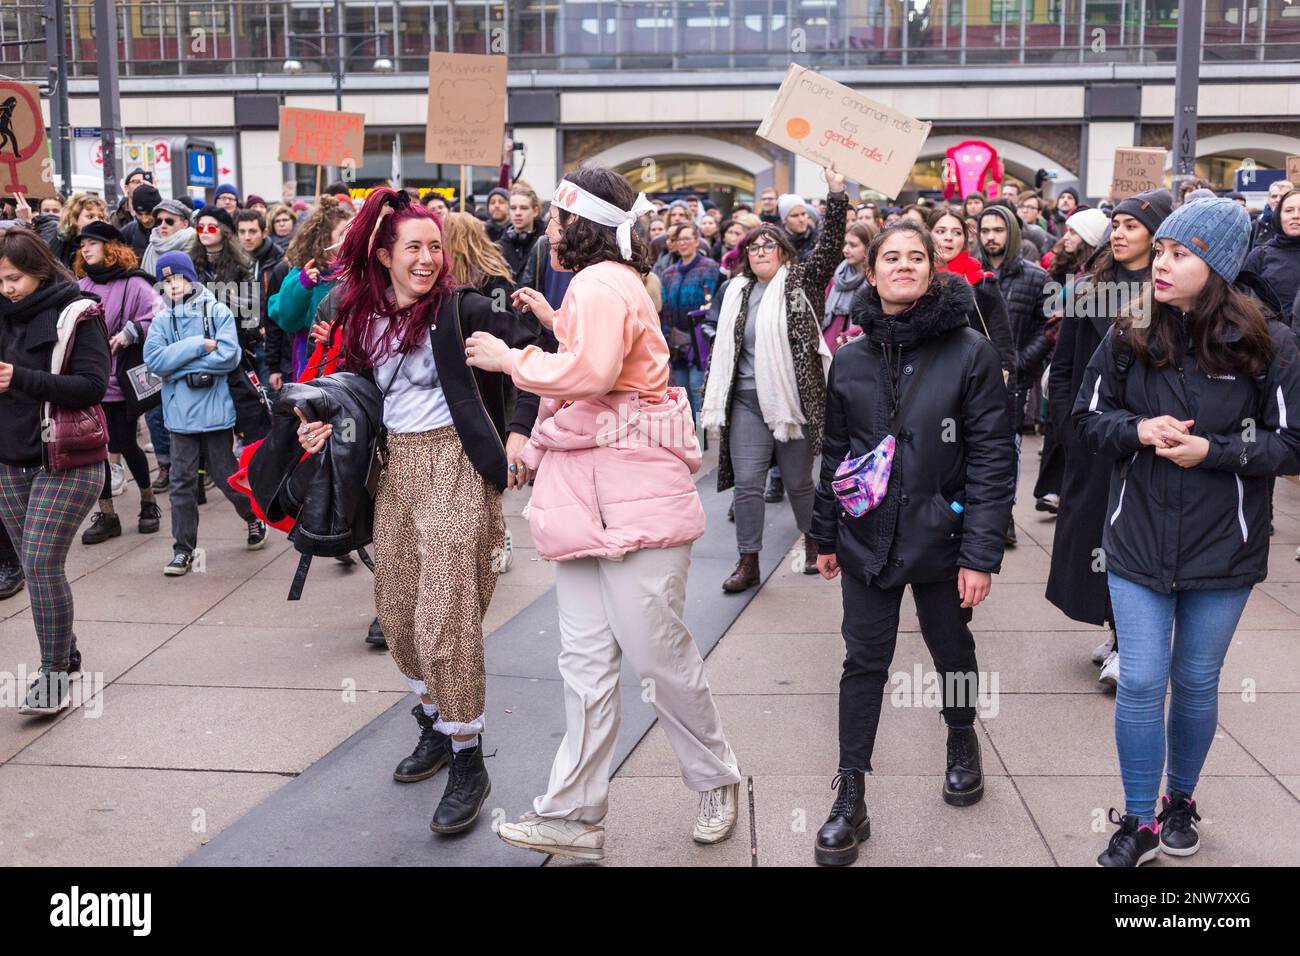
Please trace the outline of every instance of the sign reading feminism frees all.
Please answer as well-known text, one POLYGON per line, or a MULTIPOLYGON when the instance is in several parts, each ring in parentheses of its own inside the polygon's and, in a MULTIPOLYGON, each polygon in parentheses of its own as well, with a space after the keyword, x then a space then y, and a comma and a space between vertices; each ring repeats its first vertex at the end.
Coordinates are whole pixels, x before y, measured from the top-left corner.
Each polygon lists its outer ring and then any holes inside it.
POLYGON ((364 114, 281 106, 280 111, 279 161, 319 166, 358 167, 363 164, 364 140, 365 135, 364 114))
POLYGON ((10 81, 0 81, 0 193, 12 196, 21 194, 30 199, 52 198, 56 196, 53 178, 53 166, 49 153, 41 109, 40 93, 35 85, 10 81))
POLYGON ((756 134, 825 167, 833 162, 838 172, 866 187, 893 198, 901 192, 930 131, 931 125, 869 98, 810 69, 792 64, 756 134))

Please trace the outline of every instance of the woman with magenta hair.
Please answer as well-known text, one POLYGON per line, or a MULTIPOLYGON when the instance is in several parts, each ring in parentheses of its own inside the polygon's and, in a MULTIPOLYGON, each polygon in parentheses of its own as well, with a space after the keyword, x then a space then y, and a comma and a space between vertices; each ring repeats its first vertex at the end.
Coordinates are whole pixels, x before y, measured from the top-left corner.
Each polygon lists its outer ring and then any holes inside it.
MULTIPOLYGON (((505 417, 505 375, 469 368, 464 354, 466 334, 485 331, 523 349, 537 338, 512 310, 494 310, 491 300, 473 291, 455 289, 438 218, 404 193, 381 187, 370 194, 348 232, 334 263, 345 288, 333 325, 340 344, 340 369, 370 377, 383 394, 382 464, 375 500, 375 597, 379 620, 396 664, 421 702, 412 710, 422 732, 415 751, 399 763, 393 777, 402 783, 425 779, 450 763, 448 783, 430 825, 439 834, 462 832, 473 825, 490 790, 482 752, 486 684, 482 623, 496 583, 495 561, 503 544, 502 491, 526 486, 531 473, 520 457, 537 413, 538 397, 521 392, 509 423, 505 417)), ((323 450, 333 430, 329 424, 304 421, 298 436, 308 453, 323 450)))
POLYGON ((544 397, 523 461, 538 470, 528 520, 540 556, 555 563, 561 642, 559 669, 565 684, 566 733, 554 761, 548 787, 520 821, 499 824, 497 836, 511 845, 570 858, 602 860, 610 774, 619 725, 618 683, 623 656, 634 666, 677 757, 685 785, 700 797, 692 839, 703 845, 725 840, 736 826, 739 771, 709 688, 701 655, 682 618, 692 542, 704 532, 704 513, 691 475, 701 467, 701 452, 686 391, 669 387, 670 352, 641 276, 649 270, 647 251, 632 224, 651 207, 619 173, 601 167, 572 171, 556 190, 547 231, 551 268, 575 273, 560 309, 555 312, 540 293, 526 288, 515 292, 515 302, 553 330, 562 350, 552 355, 534 347, 521 349, 481 331, 470 337, 466 355, 472 367, 509 372, 518 388, 544 397))

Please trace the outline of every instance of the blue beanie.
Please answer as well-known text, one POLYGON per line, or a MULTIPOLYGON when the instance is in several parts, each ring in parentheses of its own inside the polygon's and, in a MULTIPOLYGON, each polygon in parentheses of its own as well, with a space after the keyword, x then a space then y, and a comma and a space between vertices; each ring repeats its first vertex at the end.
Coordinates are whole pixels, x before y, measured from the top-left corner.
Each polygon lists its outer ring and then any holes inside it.
POLYGON ((1235 281, 1248 252, 1250 228, 1250 216, 1241 205, 1227 198, 1217 197, 1187 202, 1175 209, 1158 228, 1154 239, 1170 239, 1179 243, 1204 260, 1214 272, 1230 283, 1235 281))
POLYGON ((197 273, 192 260, 188 254, 178 251, 173 251, 164 254, 159 257, 156 264, 155 278, 160 282, 173 275, 182 275, 193 283, 198 283, 197 273))
POLYGON ((214 194, 214 200, 225 194, 229 194, 234 196, 237 202, 239 201, 239 193, 237 188, 233 184, 225 183, 216 187, 214 194))

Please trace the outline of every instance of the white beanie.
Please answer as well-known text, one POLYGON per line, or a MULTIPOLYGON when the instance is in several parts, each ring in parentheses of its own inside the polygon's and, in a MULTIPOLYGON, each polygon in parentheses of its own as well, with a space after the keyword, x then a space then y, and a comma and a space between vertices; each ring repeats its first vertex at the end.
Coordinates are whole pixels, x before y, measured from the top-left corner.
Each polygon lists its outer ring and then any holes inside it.
POLYGON ((801 197, 795 194, 789 193, 781 195, 778 199, 778 213, 783 224, 789 215, 797 207, 801 207, 809 208, 809 204, 801 197))
POLYGON ((1101 209, 1089 208, 1075 213, 1067 218, 1065 225, 1077 233, 1085 243, 1094 248, 1099 246, 1110 224, 1109 218, 1101 209))

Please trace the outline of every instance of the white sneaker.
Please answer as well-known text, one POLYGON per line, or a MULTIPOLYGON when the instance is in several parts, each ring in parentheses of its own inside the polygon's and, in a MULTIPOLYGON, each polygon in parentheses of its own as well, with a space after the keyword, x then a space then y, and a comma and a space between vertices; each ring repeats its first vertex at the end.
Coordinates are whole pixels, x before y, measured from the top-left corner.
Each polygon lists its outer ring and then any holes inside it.
POLYGON ((1107 639, 1096 647, 1092 652, 1091 659, 1093 663, 1099 667, 1103 665, 1114 649, 1115 638, 1114 631, 1108 633, 1107 639))
POLYGON ((1099 683, 1113 688, 1117 687, 1120 663, 1118 651, 1111 651, 1103 663, 1099 677, 1099 683))
POLYGON ((124 467, 118 464, 110 463, 111 481, 111 490, 112 496, 116 497, 122 495, 126 489, 126 472, 124 467))
POLYGON ((505 528, 503 548, 498 553, 495 565, 495 570, 497 574, 503 574, 509 571, 512 563, 513 552, 512 541, 512 536, 509 528, 505 528))
POLYGON ((697 843, 706 845, 718 843, 728 838, 733 832, 737 818, 738 782, 709 790, 701 793, 699 813, 696 821, 692 838, 697 843))
POLYGON ((509 845, 557 856, 581 860, 596 861, 604 859, 604 824, 593 824, 570 820, 542 817, 530 810, 517 822, 500 824, 496 834, 509 845))

